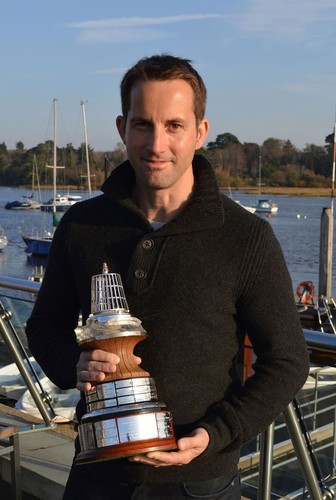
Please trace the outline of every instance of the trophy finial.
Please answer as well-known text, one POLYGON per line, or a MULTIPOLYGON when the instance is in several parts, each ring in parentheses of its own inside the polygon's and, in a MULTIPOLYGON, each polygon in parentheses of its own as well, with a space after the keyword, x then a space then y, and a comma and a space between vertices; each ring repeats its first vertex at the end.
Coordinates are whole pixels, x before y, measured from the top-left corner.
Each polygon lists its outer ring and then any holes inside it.
POLYGON ((109 271, 106 261, 105 263, 104 261, 102 269, 102 274, 107 274, 109 271))
POLYGON ((115 273, 109 273, 108 265, 104 261, 102 268, 102 274, 99 274, 92 277, 91 288, 91 313, 96 314, 102 312, 121 312, 119 311, 129 312, 129 307, 125 295, 121 278, 119 274, 115 273))

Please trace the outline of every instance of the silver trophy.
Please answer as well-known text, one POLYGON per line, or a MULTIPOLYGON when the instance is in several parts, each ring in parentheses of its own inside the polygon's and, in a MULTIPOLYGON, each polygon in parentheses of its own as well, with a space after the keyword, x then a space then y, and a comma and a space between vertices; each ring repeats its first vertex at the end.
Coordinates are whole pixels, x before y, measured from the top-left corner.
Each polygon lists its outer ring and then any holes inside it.
POLYGON ((86 324, 76 338, 82 350, 99 349, 117 354, 120 359, 116 372, 107 374, 103 382, 97 384, 90 390, 85 392, 86 409, 87 413, 83 415, 78 428, 81 451, 75 460, 78 464, 124 457, 156 450, 170 450, 176 447, 171 415, 164 403, 159 402, 154 379, 137 364, 133 351, 135 346, 147 337, 147 333, 141 325, 141 321, 130 314, 120 275, 110 272, 104 262, 102 273, 92 277, 91 290, 91 313, 86 324))

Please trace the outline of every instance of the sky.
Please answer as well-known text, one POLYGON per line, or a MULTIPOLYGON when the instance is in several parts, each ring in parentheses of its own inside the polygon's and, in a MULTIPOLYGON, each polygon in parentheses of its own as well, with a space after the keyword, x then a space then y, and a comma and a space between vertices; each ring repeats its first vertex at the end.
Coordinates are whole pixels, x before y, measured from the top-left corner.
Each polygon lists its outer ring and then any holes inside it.
POLYGON ((83 109, 86 117, 88 142, 95 151, 113 150, 120 141, 115 125, 115 118, 120 112, 119 84, 124 72, 140 58, 164 52, 190 59, 205 81, 208 90, 207 117, 210 122, 210 132, 205 144, 216 139, 217 135, 228 132, 235 135, 241 143, 254 142, 261 144, 270 137, 291 141, 300 150, 307 144, 324 145, 326 136, 333 132, 336 104, 336 72, 335 68, 336 28, 336 1, 332 0, 172 0, 165 2, 154 0, 130 0, 117 2, 112 0, 12 0, 1 4, 0 48, 1 52, 0 103, 0 143, 4 142, 8 149, 14 149, 17 142, 22 141, 26 149, 52 138, 52 102, 57 97, 58 108, 57 145, 62 146, 71 143, 77 148, 84 142, 83 109))

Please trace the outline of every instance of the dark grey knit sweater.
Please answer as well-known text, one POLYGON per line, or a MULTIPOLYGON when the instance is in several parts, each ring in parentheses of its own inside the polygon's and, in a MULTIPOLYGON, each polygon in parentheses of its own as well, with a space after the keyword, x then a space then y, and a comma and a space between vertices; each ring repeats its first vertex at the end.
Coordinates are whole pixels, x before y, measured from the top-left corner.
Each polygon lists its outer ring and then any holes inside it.
MULTIPOLYGON (((172 413, 177 437, 198 426, 205 427, 210 436, 210 445, 203 454, 186 466, 155 468, 121 459, 86 467, 100 474, 137 481, 145 480, 159 482, 208 479, 225 473, 238 462, 240 446, 265 429, 291 400, 304 383, 308 374, 308 355, 294 301, 291 282, 280 248, 268 222, 248 212, 226 197, 220 194, 212 167, 203 157, 196 156, 193 163, 196 185, 192 199, 178 217, 155 232, 132 201, 130 195, 134 181, 133 171, 128 161, 116 168, 101 188, 104 194, 74 205, 65 213, 55 234, 44 279, 32 315, 27 324, 27 333, 31 350, 48 376, 62 388, 74 387, 76 382, 75 368, 79 355, 74 333, 80 309, 85 320, 90 312, 90 287, 92 275, 100 273, 103 262, 107 262, 110 272, 121 273, 131 314, 141 319, 149 337, 137 346, 136 353, 142 357, 142 367, 154 377, 160 398, 172 413), (257 358, 254 375, 242 387, 235 364, 247 330, 257 358)), ((84 412, 80 405, 79 416, 84 412)))

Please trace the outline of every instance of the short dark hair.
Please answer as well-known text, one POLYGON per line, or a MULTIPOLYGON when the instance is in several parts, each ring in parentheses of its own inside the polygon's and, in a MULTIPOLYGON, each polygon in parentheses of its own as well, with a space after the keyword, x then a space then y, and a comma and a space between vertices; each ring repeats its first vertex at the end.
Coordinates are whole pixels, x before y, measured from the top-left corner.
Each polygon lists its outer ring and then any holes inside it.
POLYGON ((194 95, 194 110, 197 124, 204 118, 206 103, 206 88, 202 78, 193 67, 189 59, 185 59, 167 54, 160 54, 142 58, 126 72, 121 82, 120 86, 122 113, 126 120, 130 107, 130 96, 133 85, 139 80, 148 81, 160 81, 180 79, 184 80, 191 85, 194 95))

